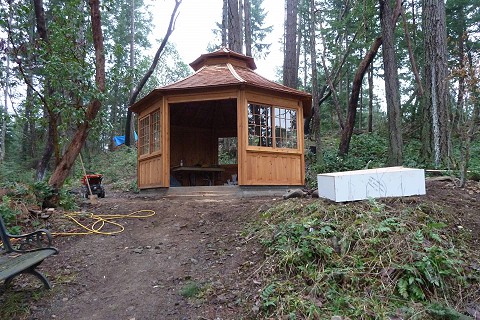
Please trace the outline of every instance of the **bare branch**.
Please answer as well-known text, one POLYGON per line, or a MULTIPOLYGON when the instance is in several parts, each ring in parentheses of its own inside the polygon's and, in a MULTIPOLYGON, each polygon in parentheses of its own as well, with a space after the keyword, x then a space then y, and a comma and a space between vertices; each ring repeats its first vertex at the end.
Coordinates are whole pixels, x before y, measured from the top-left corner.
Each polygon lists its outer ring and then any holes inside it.
POLYGON ((403 26, 407 44, 409 54, 410 62, 412 66, 412 68, 418 88, 418 94, 420 97, 424 95, 424 90, 422 84, 417 67, 414 56, 413 51, 411 44, 411 39, 409 33, 406 19, 405 12, 402 6, 400 8, 400 13, 402 17, 403 26))
MULTIPOLYGON (((173 32, 175 27, 176 20, 178 16, 177 11, 182 1, 183 0, 175 0, 175 6, 172 12, 170 19, 169 25, 166 32, 165 36, 162 41, 154 57, 151 65, 147 71, 138 84, 132 92, 129 99, 129 107, 135 103, 138 96, 141 91, 154 71, 158 63, 160 57, 167 43, 170 36, 173 32)), ((125 130, 125 145, 130 147, 131 143, 131 124, 132 114, 131 110, 127 110, 127 116, 125 130)))

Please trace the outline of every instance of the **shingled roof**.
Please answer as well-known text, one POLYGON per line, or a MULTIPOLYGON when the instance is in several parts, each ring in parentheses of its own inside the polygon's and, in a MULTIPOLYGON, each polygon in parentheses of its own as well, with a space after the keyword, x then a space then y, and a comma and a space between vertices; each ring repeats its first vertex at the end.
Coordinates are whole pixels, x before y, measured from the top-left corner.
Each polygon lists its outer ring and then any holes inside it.
POLYGON ((304 115, 309 115, 311 111, 311 95, 305 92, 288 87, 269 80, 263 77, 255 72, 256 66, 253 58, 237 53, 226 48, 222 48, 214 52, 202 55, 189 65, 195 70, 195 73, 179 81, 166 86, 155 89, 145 97, 130 107, 132 111, 136 112, 143 103, 156 97, 177 92, 185 92, 198 89, 207 89, 222 88, 236 86, 249 86, 259 88, 276 93, 280 93, 294 96, 303 102, 303 111, 304 115))

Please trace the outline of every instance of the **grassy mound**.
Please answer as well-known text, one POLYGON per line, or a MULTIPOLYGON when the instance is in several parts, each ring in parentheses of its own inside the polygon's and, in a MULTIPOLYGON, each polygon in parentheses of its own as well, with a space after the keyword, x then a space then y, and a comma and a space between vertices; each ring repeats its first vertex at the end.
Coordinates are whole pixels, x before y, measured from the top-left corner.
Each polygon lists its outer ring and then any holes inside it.
POLYGON ((463 229, 448 227, 450 218, 440 207, 418 203, 414 199, 404 200, 399 199, 389 202, 366 201, 342 205, 319 200, 296 200, 284 201, 263 213, 260 221, 255 224, 252 236, 258 237, 266 249, 266 260, 259 272, 264 286, 256 298, 256 307, 262 317, 280 319, 330 319, 333 315, 353 319, 470 319, 468 310, 477 307, 480 290, 480 276, 477 253, 468 246, 469 233, 463 229))

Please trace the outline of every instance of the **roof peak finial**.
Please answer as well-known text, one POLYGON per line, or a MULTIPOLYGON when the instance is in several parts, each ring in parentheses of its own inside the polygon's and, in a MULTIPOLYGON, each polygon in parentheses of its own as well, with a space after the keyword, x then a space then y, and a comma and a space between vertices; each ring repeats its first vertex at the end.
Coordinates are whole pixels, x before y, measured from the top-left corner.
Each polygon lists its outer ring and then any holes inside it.
POLYGON ((220 64, 231 63, 234 65, 242 65, 252 70, 256 70, 256 65, 253 58, 245 55, 241 53, 236 52, 226 47, 222 47, 217 50, 209 53, 203 54, 189 65, 196 71, 206 64, 220 64))

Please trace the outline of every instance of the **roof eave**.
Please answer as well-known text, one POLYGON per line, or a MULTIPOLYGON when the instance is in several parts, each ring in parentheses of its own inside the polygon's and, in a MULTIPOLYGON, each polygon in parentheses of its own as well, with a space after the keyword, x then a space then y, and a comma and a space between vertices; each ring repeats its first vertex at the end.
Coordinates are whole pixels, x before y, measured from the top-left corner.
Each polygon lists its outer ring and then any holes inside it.
POLYGON ((280 93, 284 95, 295 97, 302 102, 303 113, 304 117, 311 117, 312 101, 312 96, 309 94, 301 91, 295 92, 288 90, 282 90, 256 84, 241 82, 236 83, 215 85, 211 85, 183 88, 159 88, 155 89, 146 96, 139 100, 131 106, 130 105, 129 110, 135 113, 139 113, 145 106, 152 103, 157 97, 176 94, 190 93, 194 91, 214 91, 221 89, 235 88, 235 89, 248 87, 252 89, 259 89, 274 93, 280 93))
POLYGON ((147 104, 153 103, 153 102, 157 97, 162 95, 161 90, 159 89, 154 89, 148 94, 127 108, 132 112, 137 113, 139 113, 143 107, 147 104))

